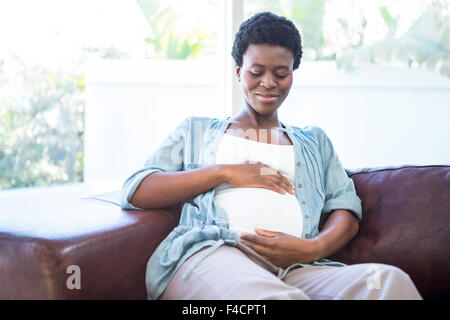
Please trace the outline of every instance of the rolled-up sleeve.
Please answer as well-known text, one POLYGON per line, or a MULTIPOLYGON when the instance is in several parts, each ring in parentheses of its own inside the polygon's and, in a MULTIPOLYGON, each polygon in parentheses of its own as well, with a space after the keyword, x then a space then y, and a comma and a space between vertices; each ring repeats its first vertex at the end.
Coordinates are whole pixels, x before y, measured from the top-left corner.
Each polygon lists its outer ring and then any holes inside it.
POLYGON ((161 172, 165 171, 170 172, 181 171, 183 168, 183 158, 185 142, 187 134, 189 128, 190 118, 187 118, 180 123, 148 158, 145 162, 143 167, 135 172, 127 178, 123 185, 121 192, 121 207, 127 209, 144 210, 133 205, 129 202, 136 190, 144 178, 155 172, 161 172))
POLYGON ((349 178, 333 146, 331 141, 322 128, 316 127, 316 132, 319 142, 319 146, 322 156, 323 174, 323 180, 325 196, 324 206, 321 213, 329 213, 335 210, 342 209, 348 210, 354 213, 359 222, 362 218, 362 208, 361 199, 357 196, 353 180, 349 178))

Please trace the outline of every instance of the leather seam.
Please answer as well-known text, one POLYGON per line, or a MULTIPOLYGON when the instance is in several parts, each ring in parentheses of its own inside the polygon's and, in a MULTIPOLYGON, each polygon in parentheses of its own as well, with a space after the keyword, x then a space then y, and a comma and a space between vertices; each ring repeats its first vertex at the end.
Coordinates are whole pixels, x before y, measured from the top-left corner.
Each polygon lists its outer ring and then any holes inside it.
POLYGON ((386 171, 393 171, 405 169, 410 168, 450 168, 450 166, 448 165, 432 165, 416 166, 413 165, 409 166, 404 166, 396 168, 382 168, 369 171, 362 171, 370 168, 368 168, 360 169, 360 171, 351 173, 348 175, 350 177, 356 175, 360 175, 386 171))

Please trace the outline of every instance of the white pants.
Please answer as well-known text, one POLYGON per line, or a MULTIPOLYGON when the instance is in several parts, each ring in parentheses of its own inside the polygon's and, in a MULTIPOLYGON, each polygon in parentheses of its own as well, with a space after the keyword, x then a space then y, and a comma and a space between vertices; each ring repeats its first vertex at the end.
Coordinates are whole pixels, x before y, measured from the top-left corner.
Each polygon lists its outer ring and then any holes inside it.
POLYGON ((321 266, 311 266, 290 270, 282 281, 279 277, 281 273, 270 266, 264 258, 255 258, 256 253, 248 255, 248 250, 243 251, 231 246, 224 245, 205 258, 192 272, 186 280, 182 279, 183 274, 192 261, 204 248, 186 260, 171 280, 160 298, 164 300, 202 300, 206 299, 215 300, 254 300, 275 299, 279 300, 338 299, 348 300, 377 299, 390 300, 394 299, 411 300, 422 299, 410 277, 399 268, 385 264, 373 263, 356 264, 343 267, 321 266))

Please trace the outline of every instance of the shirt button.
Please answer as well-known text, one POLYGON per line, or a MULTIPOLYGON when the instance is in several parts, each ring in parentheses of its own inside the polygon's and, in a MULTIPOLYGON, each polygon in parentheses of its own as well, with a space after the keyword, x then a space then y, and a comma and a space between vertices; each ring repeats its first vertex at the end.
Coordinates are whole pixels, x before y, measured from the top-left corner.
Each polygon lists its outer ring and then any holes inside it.
POLYGON ((305 238, 309 238, 309 234, 305 234, 305 238))
POLYGON ((305 218, 309 218, 309 215, 305 215, 305 218))
POLYGON ((297 162, 297 166, 300 166, 301 164, 301 162, 297 162))
POLYGON ((298 184, 298 187, 301 188, 302 188, 302 184, 298 184))
POLYGON ((305 202, 304 200, 300 203, 305 204, 306 204, 306 200, 305 202))

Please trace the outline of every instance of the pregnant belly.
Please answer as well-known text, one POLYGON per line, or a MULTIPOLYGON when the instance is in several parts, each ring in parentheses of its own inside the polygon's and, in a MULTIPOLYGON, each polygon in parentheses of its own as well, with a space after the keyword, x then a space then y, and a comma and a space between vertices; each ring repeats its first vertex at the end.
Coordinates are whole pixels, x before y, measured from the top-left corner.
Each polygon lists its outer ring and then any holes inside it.
POLYGON ((240 232, 255 233, 254 228, 258 228, 285 233, 300 237, 302 233, 302 214, 300 206, 297 199, 294 195, 288 194, 283 195, 267 189, 261 188, 226 188, 228 189, 217 190, 215 194, 215 203, 227 212, 230 228, 240 232))

